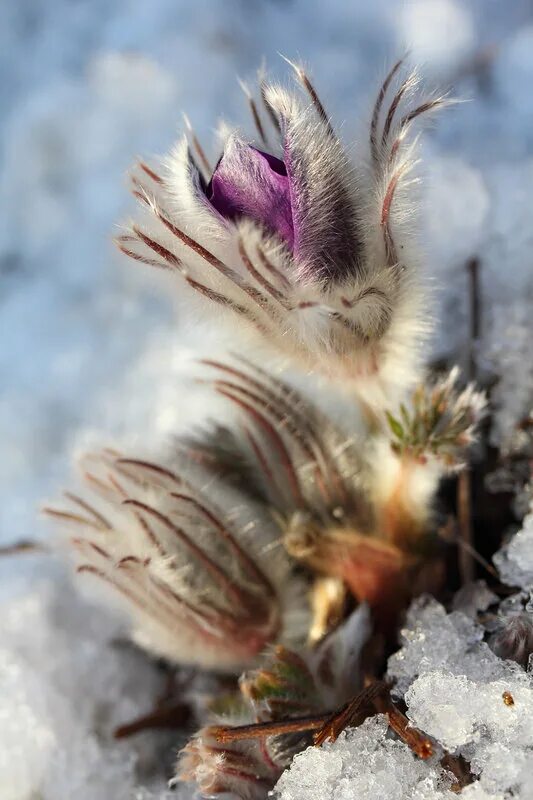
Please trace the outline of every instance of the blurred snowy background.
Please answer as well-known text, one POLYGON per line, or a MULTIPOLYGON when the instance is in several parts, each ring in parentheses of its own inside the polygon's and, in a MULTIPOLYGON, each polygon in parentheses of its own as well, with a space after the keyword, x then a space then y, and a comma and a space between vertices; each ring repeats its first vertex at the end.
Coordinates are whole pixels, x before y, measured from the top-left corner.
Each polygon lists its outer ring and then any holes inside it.
MULTIPOLYGON (((441 314, 434 344, 434 354, 463 356, 468 305, 465 260, 480 256, 485 338, 479 360, 501 372, 499 434, 503 443, 516 422, 528 412, 533 390, 533 361, 530 347, 533 286, 533 1, 522 0, 149 0, 0 0, 0 205, 0 442, 0 543, 48 535, 37 514, 38 505, 68 479, 72 453, 93 439, 95 430, 110 440, 163 440, 190 415, 194 389, 180 379, 194 346, 195 331, 178 323, 170 287, 115 253, 111 240, 117 224, 134 207, 127 190, 125 171, 139 154, 164 153, 175 139, 184 109, 203 142, 213 141, 218 118, 244 124, 248 111, 236 78, 251 79, 264 57, 271 75, 288 80, 279 52, 308 63, 325 103, 347 138, 357 131, 387 65, 407 49, 430 83, 453 88, 453 94, 468 101, 443 114, 425 140, 426 196, 423 243, 441 314)), ((22 736, 17 750, 0 746, 0 783, 2 800, 147 797, 133 793, 134 767, 112 748, 106 757, 117 762, 116 772, 101 770, 102 752, 92 734, 92 711, 76 707, 76 675, 102 674, 94 695, 103 705, 113 697, 136 697, 121 713, 127 718, 145 705, 150 686, 121 688, 124 653, 102 656, 97 645, 109 634, 94 632, 90 615, 62 619, 56 591, 43 578, 44 562, 31 556, 23 565, 11 559, 2 562, 2 689, 14 704, 0 707, 0 725, 10 742, 22 736), (51 779, 49 756, 70 731, 73 749, 61 757, 80 762, 75 785, 58 781, 66 773, 58 761, 51 779), (45 670, 34 669, 51 650, 56 654, 45 670), (18 635, 21 628, 35 632, 31 645, 18 635), (16 733, 4 723, 17 717, 16 733)))
MULTIPOLYGON (((508 379, 518 393, 532 388, 524 386, 528 337, 523 334, 531 311, 524 303, 533 290, 533 96, 533 3, 528 0, 417 0, 410 2, 351 0, 152 0, 149 4, 132 0, 4 0, 0 5, 0 96, 2 109, 0 187, 0 321, 0 442, 0 541, 35 536, 41 531, 35 508, 66 479, 71 454, 95 428, 113 437, 167 435, 179 422, 181 393, 177 373, 192 333, 176 329, 169 286, 161 289, 153 272, 136 268, 115 252, 111 240, 119 222, 133 209, 125 173, 137 156, 166 152, 176 136, 185 109, 203 142, 213 142, 219 117, 248 124, 246 105, 235 76, 251 78, 264 57, 271 73, 289 81, 280 53, 304 59, 346 139, 358 131, 387 64, 408 48, 430 82, 454 87, 454 94, 469 101, 443 114, 425 141, 427 216, 423 245, 428 255, 428 271, 440 293, 441 321, 434 344, 438 353, 461 348, 465 339, 466 286, 465 259, 477 253, 482 257, 484 305, 498 329, 521 328, 524 352, 515 356, 520 386, 512 373, 508 379)), ((514 358, 507 343, 497 358, 514 358)), ((495 350, 500 334, 488 343, 495 350)))

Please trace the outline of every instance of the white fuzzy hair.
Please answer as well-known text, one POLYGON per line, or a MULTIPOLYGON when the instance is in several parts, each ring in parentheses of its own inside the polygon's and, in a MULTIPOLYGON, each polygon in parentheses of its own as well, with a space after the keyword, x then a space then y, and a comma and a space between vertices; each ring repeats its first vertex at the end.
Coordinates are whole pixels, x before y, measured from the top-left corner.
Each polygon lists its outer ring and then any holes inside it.
POLYGON ((279 641, 294 644, 305 640, 308 626, 307 606, 301 581, 291 573, 291 565, 280 541, 280 531, 264 509, 226 486, 220 487, 179 453, 163 464, 122 456, 114 450, 85 458, 83 470, 91 495, 67 493, 68 509, 45 508, 55 519, 67 524, 78 574, 91 579, 126 610, 131 620, 134 640, 150 652, 181 664, 191 664, 220 671, 237 672, 252 664, 266 645, 279 641))
MULTIPOLYGON (((470 385, 460 392, 457 387, 459 372, 456 367, 444 378, 426 381, 415 390, 411 404, 403 405, 400 418, 405 429, 403 437, 397 442, 390 428, 391 413, 375 419, 367 435, 348 436, 323 412, 294 388, 241 357, 233 363, 202 360, 214 372, 213 387, 239 409, 244 418, 242 447, 247 449, 272 507, 286 526, 286 543, 291 553, 296 555, 289 543, 292 537, 304 543, 302 554, 305 560, 315 547, 327 542, 329 534, 344 529, 349 533, 337 547, 349 547, 351 535, 355 546, 365 537, 417 551, 430 530, 434 495, 443 476, 464 466, 466 453, 475 438, 477 426, 484 413, 485 397, 470 385), (402 543, 395 540, 399 533, 391 522, 390 505, 404 506, 413 524, 414 541, 402 543)), ((328 565, 325 560, 321 571, 328 572, 328 565)))
MULTIPOLYGON (((442 96, 416 100, 417 77, 399 78, 401 61, 388 74, 378 94, 371 121, 368 157, 352 165, 305 72, 295 65, 296 75, 311 99, 309 103, 280 87, 261 85, 261 93, 268 116, 279 129, 280 141, 269 150, 290 164, 293 212, 298 224, 298 248, 293 254, 283 241, 250 219, 225 220, 210 204, 203 188, 212 170, 195 136, 189 131, 200 164, 198 168, 186 136, 158 169, 152 169, 142 162, 132 174, 134 192, 146 211, 118 241, 120 248, 135 260, 172 270, 207 305, 210 313, 215 305, 232 321, 235 332, 280 352, 305 369, 335 379, 347 389, 361 394, 371 405, 385 405, 391 389, 408 387, 417 377, 422 345, 428 329, 414 230, 414 192, 410 175, 415 163, 411 128, 418 117, 444 104, 442 96)), ((257 106, 252 102, 253 115, 263 142, 267 140, 257 106)), ((226 153, 229 157, 234 146, 245 144, 233 134, 226 141, 226 153)))

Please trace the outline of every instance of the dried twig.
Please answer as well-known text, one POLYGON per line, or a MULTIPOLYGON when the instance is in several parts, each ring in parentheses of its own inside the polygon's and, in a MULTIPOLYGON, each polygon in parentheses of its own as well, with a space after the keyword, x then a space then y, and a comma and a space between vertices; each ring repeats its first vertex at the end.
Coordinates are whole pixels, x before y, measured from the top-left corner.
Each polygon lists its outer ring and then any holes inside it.
MULTIPOLYGON (((475 568, 473 554, 474 549, 472 524, 471 503, 471 477, 468 467, 459 475, 457 489, 457 509, 459 529, 459 535, 462 545, 459 549, 458 555, 460 576, 463 585, 475 579, 475 568)), ((469 337, 468 360, 468 376, 470 380, 474 380, 477 372, 477 363, 476 359, 478 343, 481 331, 481 301, 479 277, 480 262, 478 258, 471 258, 466 265, 469 282, 469 337)))
POLYGON ((477 372, 477 366, 476 353, 478 346, 481 333, 481 316, 482 312, 479 274, 480 272, 480 263, 478 258, 472 258, 467 262, 466 267, 468 272, 469 284, 469 353, 468 374, 469 380, 475 380, 477 372))
POLYGON ((178 702, 173 705, 157 708, 146 714, 116 728, 114 732, 114 738, 119 739, 126 738, 148 729, 159 729, 166 728, 171 729, 183 727, 189 720, 191 716, 191 711, 190 706, 182 702, 178 702))
POLYGON ((453 517, 450 517, 446 524, 442 526, 438 529, 438 534, 443 540, 449 544, 455 544, 457 547, 466 549, 474 560, 495 579, 499 581, 499 576, 497 570, 472 546, 467 542, 460 538, 453 517))
POLYGON ((299 732, 320 730, 331 715, 330 711, 313 716, 308 716, 272 722, 258 723, 234 727, 230 726, 210 726, 210 732, 219 742, 224 743, 246 739, 263 738, 269 736, 274 736, 299 732))
POLYGON ((458 478, 457 491, 457 511, 459 531, 459 544, 458 553, 459 569, 462 585, 473 581, 475 576, 475 568, 473 554, 474 549, 473 542, 473 536, 471 516, 471 476, 467 467, 460 474, 458 478))
POLYGON ((382 681, 376 681, 367 686, 339 711, 334 713, 314 736, 314 743, 317 747, 327 741, 335 741, 343 730, 351 725, 361 724, 368 716, 372 716, 375 712, 374 704, 378 696, 388 691, 387 685, 382 681))
POLYGON ((420 758, 425 759, 433 754, 433 744, 427 736, 410 725, 409 720, 395 705, 390 697, 388 684, 383 681, 375 681, 366 687, 340 709, 334 712, 272 722, 252 724, 238 727, 220 726, 211 728, 211 732, 217 740, 223 743, 245 739, 266 737, 292 733, 316 731, 313 742, 317 747, 327 741, 335 741, 343 730, 347 727, 361 724, 367 718, 374 715, 377 711, 387 714, 390 726, 396 733, 420 758))
POLYGON ((49 552, 47 547, 43 543, 30 540, 20 540, 20 541, 5 545, 0 547, 0 557, 14 555, 24 553, 43 552, 49 552))

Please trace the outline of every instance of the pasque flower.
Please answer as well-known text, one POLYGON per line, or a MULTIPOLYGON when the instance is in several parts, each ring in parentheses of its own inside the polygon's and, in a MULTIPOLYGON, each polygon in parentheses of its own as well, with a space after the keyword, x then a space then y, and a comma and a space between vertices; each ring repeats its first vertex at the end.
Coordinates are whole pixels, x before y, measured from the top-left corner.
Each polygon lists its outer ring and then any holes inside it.
POLYGON ((192 147, 185 137, 159 168, 140 164, 133 176, 134 193, 147 211, 118 241, 120 248, 137 261, 169 269, 205 300, 225 311, 234 322, 242 322, 242 338, 253 332, 260 341, 309 369, 328 374, 363 393, 393 383, 405 384, 412 380, 425 325, 413 235, 413 195, 408 175, 413 166, 410 130, 417 117, 442 105, 443 98, 415 99, 416 81, 413 75, 401 80, 399 61, 386 77, 375 104, 370 127, 369 148, 352 163, 309 79, 300 67, 294 67, 307 99, 275 86, 261 84, 265 120, 252 98, 250 102, 260 141, 256 145, 232 132, 213 170, 195 136, 191 133, 192 147))
MULTIPOLYGON (((400 60, 385 77, 371 115, 367 147, 352 162, 305 71, 293 65, 304 96, 261 83, 262 110, 248 96, 259 142, 231 133, 214 168, 186 120, 188 134, 158 167, 140 163, 131 178, 143 214, 117 241, 131 259, 171 271, 188 297, 225 314, 240 345, 250 343, 362 396, 361 406, 349 396, 346 410, 359 412, 359 427, 339 422, 291 386, 243 357, 225 363, 204 358, 208 384, 237 410, 238 429, 215 424, 199 435, 182 436, 162 461, 106 450, 83 461, 84 490, 65 493, 66 505, 45 510, 69 529, 68 547, 81 580, 90 580, 126 611, 136 643, 168 661, 241 676, 240 681, 218 681, 210 720, 197 708, 200 729, 178 756, 176 780, 194 781, 203 795, 265 800, 294 755, 313 741, 317 745, 376 710, 387 712, 391 726, 422 759, 434 754, 431 743, 388 698, 388 684, 374 679, 410 597, 436 584, 442 564, 434 544, 433 500, 442 475, 462 468, 486 399, 471 386, 458 392, 456 369, 440 381, 430 379, 417 367, 426 323, 415 241, 412 126, 420 116, 443 105, 443 98, 416 99, 417 81, 412 75, 402 79, 400 60)), ((522 613, 496 630, 491 647, 525 666, 532 650, 531 619, 522 613)))
POLYGON ((290 560, 279 543, 278 528, 261 507, 226 487, 222 491, 178 451, 164 464, 123 456, 115 451, 106 451, 84 460, 83 469, 90 494, 66 493, 67 508, 47 508, 48 514, 67 525, 78 574, 85 579, 92 578, 100 589, 108 588, 110 596, 125 608, 131 621, 134 639, 149 651, 179 664, 191 664, 222 671, 237 672, 254 663, 266 645, 278 642, 293 643, 304 640, 307 632, 306 602, 300 580, 291 573, 290 560))

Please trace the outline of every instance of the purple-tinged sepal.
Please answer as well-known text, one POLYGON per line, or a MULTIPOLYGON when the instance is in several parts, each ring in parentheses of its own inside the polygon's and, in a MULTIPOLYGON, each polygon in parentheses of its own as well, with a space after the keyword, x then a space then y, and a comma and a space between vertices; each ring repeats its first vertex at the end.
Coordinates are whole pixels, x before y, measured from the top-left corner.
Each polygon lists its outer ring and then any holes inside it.
POLYGON ((325 286, 340 284, 351 277, 358 276, 364 264, 362 222, 358 214, 357 186, 354 168, 329 122, 317 113, 313 105, 307 107, 295 96, 277 87, 271 87, 266 90, 266 99, 280 119, 283 158, 289 182, 294 231, 293 254, 296 280, 306 283, 319 283, 325 286))
POLYGON ((244 142, 234 135, 229 138, 223 154, 214 171, 206 191, 207 197, 212 206, 223 218, 235 221, 244 217, 252 220, 261 226, 268 232, 279 236, 292 251, 294 243, 294 229, 291 202, 291 192, 288 175, 283 161, 244 142))

